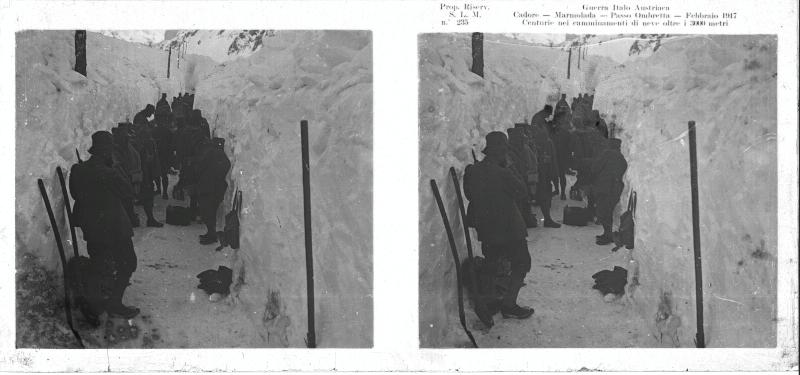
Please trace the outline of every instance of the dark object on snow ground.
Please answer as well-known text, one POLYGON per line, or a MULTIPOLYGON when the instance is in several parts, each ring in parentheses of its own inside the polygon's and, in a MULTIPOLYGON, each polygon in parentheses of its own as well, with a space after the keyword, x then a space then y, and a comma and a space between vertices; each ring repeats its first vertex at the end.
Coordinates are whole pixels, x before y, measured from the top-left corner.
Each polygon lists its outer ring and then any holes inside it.
POLYGON ((608 294, 623 295, 625 292, 625 286, 627 283, 627 270, 619 266, 615 266, 613 271, 607 270, 602 270, 591 276, 595 281, 593 288, 599 290, 604 295, 608 294))
POLYGON ((192 211, 189 207, 176 206, 168 205, 166 209, 166 220, 167 224, 174 225, 183 226, 187 226, 191 224, 192 216, 192 211))
POLYGON ((586 226, 589 220, 589 215, 586 209, 581 207, 575 207, 565 206, 563 210, 563 217, 562 221, 565 225, 576 226, 586 226))
POLYGON ((229 294, 229 288, 232 282, 232 271, 230 268, 223 266, 219 266, 217 270, 205 270, 196 276, 200 280, 200 284, 196 287, 203 290, 210 295, 216 293, 227 295, 229 294))

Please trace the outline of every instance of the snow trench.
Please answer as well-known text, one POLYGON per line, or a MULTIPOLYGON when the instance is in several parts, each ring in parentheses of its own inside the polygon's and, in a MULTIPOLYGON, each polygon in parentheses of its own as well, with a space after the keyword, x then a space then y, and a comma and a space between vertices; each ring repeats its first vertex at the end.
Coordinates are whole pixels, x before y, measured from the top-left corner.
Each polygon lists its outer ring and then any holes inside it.
MULTIPOLYGON (((595 108, 609 117, 615 115, 628 164, 626 187, 616 213, 626 204, 630 186, 639 192, 634 259, 640 263, 638 288, 633 288, 634 308, 650 326, 652 338, 665 330, 655 317, 665 297, 671 314, 682 322, 676 332, 664 332, 664 338, 675 333, 681 346, 691 346, 695 331, 694 288, 687 126, 689 119, 697 122, 704 280, 706 345, 718 347, 774 346, 776 326, 777 177, 776 41, 772 36, 684 36, 665 42, 657 52, 619 64, 603 56, 603 45, 591 47, 579 71, 573 61, 570 80, 566 78, 567 53, 556 49, 515 45, 487 33, 484 45, 485 80, 468 71, 472 60, 469 34, 427 34, 420 37, 420 188, 420 340, 423 347, 451 346, 464 340, 457 314, 454 266, 445 232, 428 183, 435 178, 441 189, 462 261, 466 254, 454 189, 447 171, 453 165, 461 178, 465 166, 472 162, 471 150, 479 155, 487 132, 506 129, 533 116, 546 103, 554 104, 560 92, 570 97, 595 90, 595 108)), ((481 243, 472 240, 477 254, 481 243)))
MULTIPOLYGON (((218 65, 206 57, 188 55, 178 68, 173 60, 169 80, 166 76, 167 52, 89 32, 87 39, 88 78, 73 72, 74 44, 73 31, 30 31, 17 33, 17 107, 15 184, 17 264, 24 256, 34 256, 46 269, 61 269, 44 206, 36 186, 36 178, 44 178, 66 248, 70 248, 67 224, 55 169, 59 165, 67 171, 76 160, 75 147, 87 159, 93 131, 110 129, 118 122, 129 120, 148 103, 155 103, 163 91, 170 97, 186 91, 196 91, 195 108, 202 110, 215 136, 226 137, 226 152, 232 160, 228 194, 217 215, 220 229, 236 188, 243 190, 242 244, 228 266, 235 270, 232 302, 241 306, 239 319, 249 319, 263 341, 259 346, 304 347, 307 328, 305 266, 299 125, 300 120, 309 120, 311 171, 312 215, 316 293, 316 338, 319 347, 369 347, 372 343, 372 52, 370 32, 331 31, 305 32, 280 31, 252 56, 218 65)), ((85 246, 78 230, 80 248, 85 246)))

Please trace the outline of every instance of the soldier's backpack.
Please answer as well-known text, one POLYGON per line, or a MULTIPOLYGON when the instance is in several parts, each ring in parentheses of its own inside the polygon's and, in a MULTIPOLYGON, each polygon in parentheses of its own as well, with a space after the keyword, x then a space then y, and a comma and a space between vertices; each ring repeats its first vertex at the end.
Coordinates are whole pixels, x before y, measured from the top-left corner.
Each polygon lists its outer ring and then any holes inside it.
POLYGON ((183 226, 187 226, 191 224, 192 216, 192 210, 187 207, 168 205, 166 209, 166 220, 167 224, 174 225, 183 226))
POLYGON ((465 287, 471 295, 473 301, 478 300, 484 302, 490 315, 499 312, 502 298, 510 288, 512 283, 511 278, 511 263, 508 259, 501 257, 494 262, 490 262, 481 256, 476 256, 471 260, 468 258, 463 261, 461 265, 461 269, 465 279, 469 280, 474 276, 477 282, 477 290, 473 290, 471 283, 465 284, 465 287))
POLYGON ((637 195, 635 191, 631 190, 628 202, 627 210, 620 217, 620 224, 617 232, 613 233, 613 238, 616 246, 611 250, 615 251, 624 245, 626 249, 634 249, 635 231, 635 214, 637 199, 637 195))

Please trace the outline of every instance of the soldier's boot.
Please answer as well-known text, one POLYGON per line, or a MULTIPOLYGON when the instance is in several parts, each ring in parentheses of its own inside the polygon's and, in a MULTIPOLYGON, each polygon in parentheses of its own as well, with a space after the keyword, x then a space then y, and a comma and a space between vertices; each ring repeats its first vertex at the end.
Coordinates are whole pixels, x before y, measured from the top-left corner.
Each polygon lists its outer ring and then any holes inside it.
POLYGON ((611 225, 603 224, 604 233, 597 237, 596 244, 602 246, 607 245, 613 243, 613 239, 612 234, 611 225))
POLYGON ((147 220, 146 225, 149 227, 156 227, 158 228, 163 227, 163 224, 156 220, 153 214, 153 207, 152 202, 148 202, 144 205, 144 209, 147 216, 147 220))
POLYGON ((551 202, 548 200, 542 202, 541 208, 544 218, 544 227, 549 228, 561 228, 561 225, 553 220, 552 219, 550 213, 551 202))
POLYGON ((161 188, 162 186, 161 193, 162 199, 167 200, 169 200, 170 197, 168 193, 169 181, 169 180, 166 173, 160 178, 161 182, 161 188))
POLYGON ((534 314, 534 309, 530 307, 522 307, 517 304, 517 299, 519 291, 524 284, 522 280, 515 279, 507 292, 503 297, 502 307, 500 309, 503 317, 506 318, 525 319, 534 314))
POLYGON ((122 302, 122 298, 127 287, 129 285, 127 280, 119 280, 115 285, 113 293, 106 309, 110 316, 119 317, 126 319, 131 319, 140 313, 140 308, 125 306, 122 302))

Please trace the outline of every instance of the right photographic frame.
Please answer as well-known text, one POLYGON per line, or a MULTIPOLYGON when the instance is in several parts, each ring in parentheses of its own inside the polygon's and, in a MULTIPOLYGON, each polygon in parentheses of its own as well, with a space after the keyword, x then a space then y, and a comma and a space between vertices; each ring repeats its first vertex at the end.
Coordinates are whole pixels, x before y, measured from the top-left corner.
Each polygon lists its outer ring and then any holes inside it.
POLYGON ((518 34, 450 33, 419 35, 419 339, 422 348, 573 348, 668 347, 768 348, 777 346, 778 232, 777 35, 595 34, 518 34))

